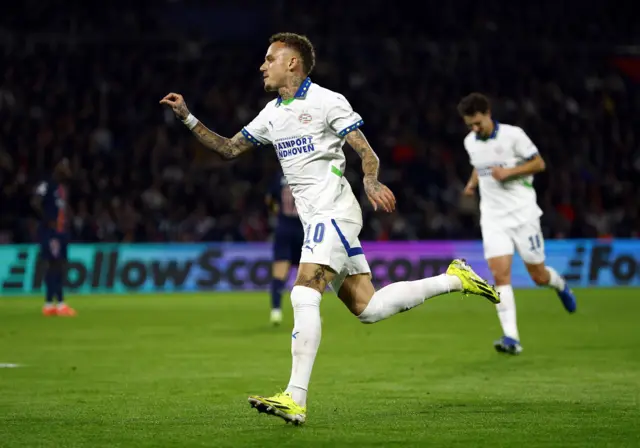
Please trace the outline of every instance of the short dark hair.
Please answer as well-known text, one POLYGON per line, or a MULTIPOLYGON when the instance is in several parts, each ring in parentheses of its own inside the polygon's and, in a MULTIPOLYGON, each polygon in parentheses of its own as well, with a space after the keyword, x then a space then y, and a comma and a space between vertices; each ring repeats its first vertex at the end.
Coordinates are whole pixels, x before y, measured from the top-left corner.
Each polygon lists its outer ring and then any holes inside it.
POLYGON ((281 42, 297 51, 301 55, 303 70, 307 76, 310 74, 315 66, 315 51, 313 46, 309 39, 306 36, 288 32, 276 33, 270 37, 269 42, 271 44, 275 42, 281 42))
POLYGON ((478 113, 485 114, 490 111, 490 102, 488 98, 484 95, 480 93, 474 92, 464 97, 459 103, 457 107, 458 113, 462 116, 472 116, 478 113))

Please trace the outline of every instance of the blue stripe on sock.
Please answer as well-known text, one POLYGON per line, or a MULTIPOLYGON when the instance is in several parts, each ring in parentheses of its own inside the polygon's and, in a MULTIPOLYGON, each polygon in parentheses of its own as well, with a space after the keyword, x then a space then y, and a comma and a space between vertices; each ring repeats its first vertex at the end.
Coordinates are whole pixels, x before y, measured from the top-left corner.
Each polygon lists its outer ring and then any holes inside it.
POLYGON ((359 255, 363 255, 364 253, 363 249, 360 247, 355 248, 351 248, 343 233, 342 233, 335 220, 331 218, 331 223, 332 223, 340 238, 342 243, 346 250, 349 257, 351 257, 359 255))

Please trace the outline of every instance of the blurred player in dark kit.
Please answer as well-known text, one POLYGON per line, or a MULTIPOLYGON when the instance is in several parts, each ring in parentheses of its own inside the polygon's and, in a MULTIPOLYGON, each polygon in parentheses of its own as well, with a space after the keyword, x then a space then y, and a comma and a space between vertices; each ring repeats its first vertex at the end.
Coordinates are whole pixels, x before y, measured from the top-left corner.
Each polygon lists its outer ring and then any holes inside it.
POLYGON ((66 273, 68 234, 68 219, 67 206, 68 190, 67 186, 71 176, 71 171, 68 160, 65 158, 56 163, 50 178, 40 183, 36 189, 36 194, 32 202, 34 209, 39 213, 41 220, 38 230, 38 237, 40 248, 40 261, 46 264, 45 273, 45 304, 43 310, 44 316, 75 316, 77 312, 64 302, 64 294, 63 290, 66 273), (58 304, 53 304, 55 298, 58 304))

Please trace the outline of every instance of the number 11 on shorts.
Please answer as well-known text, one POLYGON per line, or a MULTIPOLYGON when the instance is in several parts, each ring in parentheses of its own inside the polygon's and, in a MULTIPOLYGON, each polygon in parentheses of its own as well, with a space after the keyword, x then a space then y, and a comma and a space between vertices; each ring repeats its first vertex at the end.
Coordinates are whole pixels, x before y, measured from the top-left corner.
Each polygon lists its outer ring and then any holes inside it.
POLYGON ((541 241, 539 233, 535 235, 529 237, 529 241, 531 246, 529 251, 535 251, 541 248, 541 241))

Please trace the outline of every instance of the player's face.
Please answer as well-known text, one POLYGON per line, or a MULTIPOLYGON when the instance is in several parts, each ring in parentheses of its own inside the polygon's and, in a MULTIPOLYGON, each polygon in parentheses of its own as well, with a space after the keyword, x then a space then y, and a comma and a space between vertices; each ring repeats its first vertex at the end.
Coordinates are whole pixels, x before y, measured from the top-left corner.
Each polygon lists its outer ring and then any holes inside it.
POLYGON ((489 136, 493 130, 493 122, 490 113, 482 113, 478 112, 474 115, 468 116, 463 117, 466 125, 469 129, 482 137, 489 136))
POLYGON ((294 64, 295 52, 289 48, 282 42, 275 42, 268 47, 265 60, 260 69, 263 75, 264 87, 266 91, 275 91, 286 85, 287 76, 294 64))

